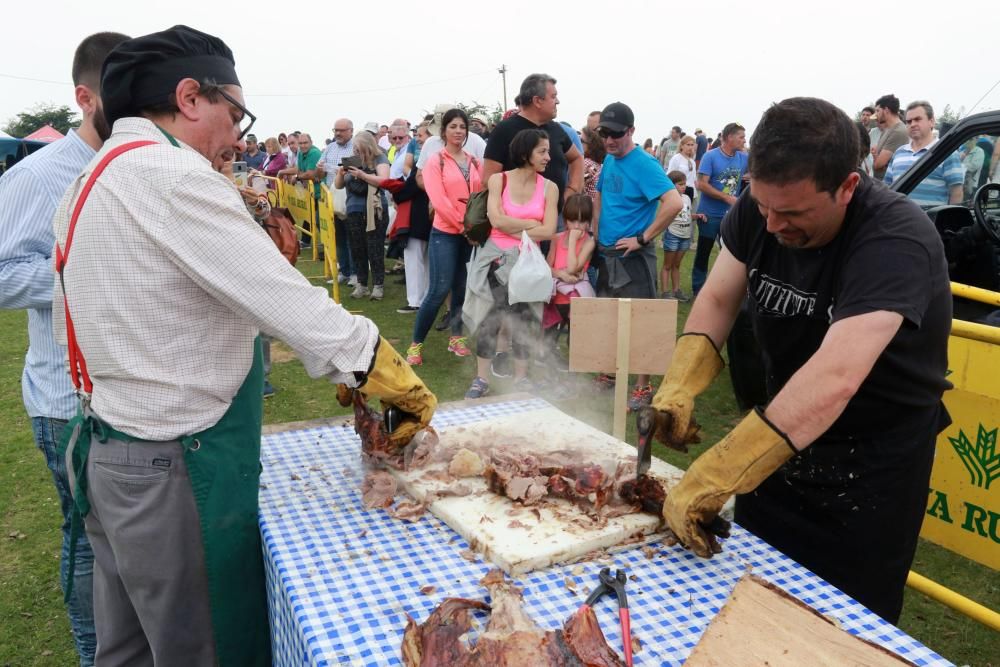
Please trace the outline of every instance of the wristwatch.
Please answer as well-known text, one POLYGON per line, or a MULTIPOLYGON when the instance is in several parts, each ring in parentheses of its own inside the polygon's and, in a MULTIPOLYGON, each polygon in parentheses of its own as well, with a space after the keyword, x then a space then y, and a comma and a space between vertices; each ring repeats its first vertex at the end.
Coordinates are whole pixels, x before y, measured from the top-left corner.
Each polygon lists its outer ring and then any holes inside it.
POLYGON ((639 234, 635 237, 640 246, 644 247, 648 245, 650 241, 644 239, 644 232, 639 234))

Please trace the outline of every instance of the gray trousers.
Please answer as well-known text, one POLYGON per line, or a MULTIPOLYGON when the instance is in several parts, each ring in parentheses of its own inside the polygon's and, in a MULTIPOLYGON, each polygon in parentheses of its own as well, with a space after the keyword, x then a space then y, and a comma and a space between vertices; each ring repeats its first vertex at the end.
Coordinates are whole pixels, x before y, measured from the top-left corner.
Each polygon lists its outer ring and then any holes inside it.
POLYGON ((97 640, 96 667, 152 666, 161 667, 214 665, 215 654, 202 538, 197 510, 180 442, 124 442, 112 438, 103 443, 93 438, 87 468, 91 509, 86 519, 86 529, 94 554, 94 603, 97 640))

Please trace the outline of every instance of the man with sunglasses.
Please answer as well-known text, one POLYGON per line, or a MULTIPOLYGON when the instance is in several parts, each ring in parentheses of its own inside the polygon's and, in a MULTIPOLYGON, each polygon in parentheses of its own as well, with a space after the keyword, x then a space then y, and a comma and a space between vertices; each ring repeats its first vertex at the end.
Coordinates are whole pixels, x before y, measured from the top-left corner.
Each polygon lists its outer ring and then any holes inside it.
MULTIPOLYGON (((654 240, 673 220, 683 207, 682 199, 656 159, 636 146, 634 139, 634 116, 631 108, 619 101, 604 107, 596 130, 603 140, 607 154, 597 185, 593 226, 598 245, 599 256, 596 263, 598 275, 597 293, 600 297, 653 299, 657 297, 657 264, 654 240)), ((636 410, 649 403, 653 395, 648 375, 639 375, 628 402, 629 410, 636 410)))
POLYGON ((110 667, 141 664, 270 665, 270 642, 258 513, 263 373, 258 333, 275 336, 293 347, 309 373, 377 397, 411 416, 389 436, 393 444, 405 443, 431 417, 437 400, 367 319, 349 314, 293 268, 248 213, 238 190, 216 169, 240 151, 254 118, 245 105, 231 50, 219 39, 183 26, 123 42, 107 55, 100 87, 112 135, 57 205, 54 221, 57 279, 53 306, 56 338, 69 345, 70 372, 82 401, 63 446, 75 504, 74 525, 83 517, 94 554, 94 602, 98 665, 110 667))

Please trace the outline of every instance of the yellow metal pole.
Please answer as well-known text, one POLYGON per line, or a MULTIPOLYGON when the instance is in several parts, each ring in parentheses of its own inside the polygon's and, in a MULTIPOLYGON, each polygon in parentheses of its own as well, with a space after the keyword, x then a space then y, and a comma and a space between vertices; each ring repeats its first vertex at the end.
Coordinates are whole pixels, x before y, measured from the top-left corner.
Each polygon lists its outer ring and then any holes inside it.
POLYGON ((953 320, 951 334, 959 337, 976 340, 993 344, 1000 344, 1000 328, 990 326, 961 320, 953 320))
POLYGON ((1000 614, 911 570, 908 574, 907 585, 929 597, 979 622, 996 631, 1000 631, 1000 614))
POLYGON ((959 283, 951 282, 952 295, 992 305, 1000 306, 1000 293, 959 283))
POLYGON ((318 221, 317 208, 318 202, 315 195, 315 189, 311 179, 306 187, 309 194, 308 199, 310 203, 310 235, 312 250, 312 259, 314 262, 319 260, 319 248, 321 240, 317 230, 318 221))

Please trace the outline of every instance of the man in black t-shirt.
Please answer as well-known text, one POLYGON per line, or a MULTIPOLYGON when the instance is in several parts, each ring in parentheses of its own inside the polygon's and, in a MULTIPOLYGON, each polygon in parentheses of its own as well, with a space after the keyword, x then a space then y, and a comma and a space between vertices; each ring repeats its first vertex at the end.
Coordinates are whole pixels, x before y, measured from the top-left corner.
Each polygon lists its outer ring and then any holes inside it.
POLYGON ((859 139, 852 120, 832 104, 813 98, 791 98, 767 109, 753 137, 749 163, 750 185, 722 223, 723 249, 691 312, 665 378, 652 404, 657 411, 657 437, 678 448, 690 441, 694 397, 708 386, 723 365, 717 350, 726 339, 742 300, 747 297, 753 328, 763 353, 769 404, 749 413, 726 437, 695 460, 664 503, 664 518, 682 542, 704 557, 720 549, 709 526, 728 497, 737 493, 736 521, 892 622, 900 616, 903 589, 923 517, 936 436, 951 421, 940 399, 946 389, 947 345, 951 322, 950 285, 942 243, 924 213, 915 204, 856 171, 859 139))
POLYGON ((493 174, 514 168, 509 151, 510 142, 519 131, 526 129, 541 129, 549 135, 550 147, 550 161, 542 175, 558 185, 560 197, 558 208, 561 212, 563 200, 571 194, 582 192, 583 185, 583 164, 581 152, 576 149, 563 127, 554 121, 557 114, 558 99, 555 79, 545 74, 531 74, 522 82, 518 100, 520 112, 497 124, 490 134, 485 151, 483 180, 484 184, 493 174))

